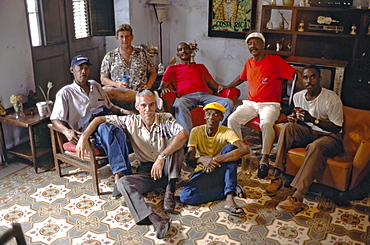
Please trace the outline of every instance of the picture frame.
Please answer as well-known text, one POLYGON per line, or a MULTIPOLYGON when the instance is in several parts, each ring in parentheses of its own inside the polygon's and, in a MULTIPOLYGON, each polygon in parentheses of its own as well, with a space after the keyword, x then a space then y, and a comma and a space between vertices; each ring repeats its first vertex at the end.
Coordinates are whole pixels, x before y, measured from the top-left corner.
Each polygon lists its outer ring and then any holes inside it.
POLYGON ((208 36, 213 37, 220 37, 231 38, 244 39, 246 35, 255 29, 256 21, 256 16, 257 0, 209 0, 209 7, 208 36))

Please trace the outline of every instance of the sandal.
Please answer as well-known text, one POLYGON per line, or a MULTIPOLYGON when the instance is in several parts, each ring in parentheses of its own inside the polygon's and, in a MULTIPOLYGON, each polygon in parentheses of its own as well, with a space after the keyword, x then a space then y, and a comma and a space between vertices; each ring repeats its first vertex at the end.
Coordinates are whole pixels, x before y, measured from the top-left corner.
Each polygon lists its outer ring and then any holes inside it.
POLYGON ((246 194, 242 186, 238 184, 236 186, 236 196, 242 198, 246 198, 246 194))
POLYGON ((240 207, 236 205, 233 205, 227 208, 228 207, 225 207, 223 208, 224 212, 228 213, 229 215, 238 216, 243 215, 245 214, 244 210, 240 207), (237 212, 238 210, 242 210, 242 212, 237 212))

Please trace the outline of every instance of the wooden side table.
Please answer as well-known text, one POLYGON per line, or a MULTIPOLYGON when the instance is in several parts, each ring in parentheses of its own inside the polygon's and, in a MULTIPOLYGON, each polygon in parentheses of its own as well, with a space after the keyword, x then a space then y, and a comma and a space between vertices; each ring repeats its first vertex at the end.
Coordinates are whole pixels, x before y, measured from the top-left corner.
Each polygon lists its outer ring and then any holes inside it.
POLYGON ((8 163, 8 153, 13 154, 33 162, 34 166, 35 172, 38 173, 37 164, 37 158, 51 152, 51 143, 46 144, 44 145, 36 146, 34 129, 36 125, 45 122, 49 122, 49 117, 40 117, 36 107, 31 107, 35 115, 31 115, 31 108, 24 109, 27 116, 16 119, 13 113, 5 116, 0 116, 0 133, 1 155, 5 162, 8 163), (28 129, 29 137, 29 142, 22 143, 11 148, 7 150, 5 142, 2 123, 23 127, 28 129))

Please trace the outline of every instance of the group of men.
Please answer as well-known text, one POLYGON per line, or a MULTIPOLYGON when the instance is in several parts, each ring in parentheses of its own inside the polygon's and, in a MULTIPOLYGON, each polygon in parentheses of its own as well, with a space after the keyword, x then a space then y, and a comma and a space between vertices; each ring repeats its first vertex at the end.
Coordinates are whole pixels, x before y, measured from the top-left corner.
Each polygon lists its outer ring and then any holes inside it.
POLYGON ((305 67, 301 73, 290 66, 278 56, 269 55, 264 52, 265 40, 261 33, 250 33, 245 41, 253 57, 247 60, 241 73, 230 85, 226 86, 216 83, 204 65, 190 63, 191 51, 189 45, 183 42, 177 46, 177 55, 183 64, 170 65, 164 73, 160 89, 163 93, 170 92, 169 85, 175 83, 177 97, 173 106, 174 116, 169 113, 157 112, 158 96, 151 88, 156 78, 157 73, 152 61, 144 49, 132 46, 133 34, 131 26, 125 24, 118 27, 115 36, 119 44, 118 48, 107 53, 102 62, 101 69, 101 80, 103 88, 96 82, 88 79, 91 63, 87 57, 79 55, 72 59, 70 70, 74 77, 74 82, 64 87, 58 92, 51 118, 54 125, 64 133, 68 140, 76 145, 76 152, 82 159, 88 146, 88 138, 94 133, 97 145, 102 146, 107 154, 111 169, 115 177, 115 184, 112 196, 116 198, 122 195, 136 223, 146 225, 153 224, 158 240, 165 237, 171 225, 171 219, 157 215, 144 200, 143 194, 160 187, 165 189, 163 205, 164 210, 171 213, 175 210, 176 204, 174 194, 183 160, 189 166, 194 168, 194 173, 179 195, 181 202, 194 205, 216 200, 225 199, 224 211, 232 215, 245 215, 244 209, 236 204, 234 197, 242 194, 243 188, 237 185, 237 167, 241 157, 251 152, 243 141, 240 127, 258 115, 261 119, 262 141, 262 156, 258 170, 258 178, 267 177, 269 166, 269 157, 275 135, 273 126, 280 113, 280 98, 282 87, 282 79, 290 79, 297 72, 306 89, 293 95, 296 109, 284 126, 279 138, 277 156, 274 166, 274 178, 266 189, 268 195, 275 195, 282 186, 286 151, 293 147, 307 146, 305 161, 291 185, 296 189, 295 194, 279 204, 277 208, 291 213, 303 208, 303 199, 314 178, 325 168, 326 158, 339 153, 342 145, 340 134, 343 121, 342 103, 335 93, 320 86, 320 70, 315 66, 305 67), (248 98, 233 112, 233 101, 210 94, 209 89, 216 93, 236 86, 244 81, 248 81, 248 98), (114 115, 96 116, 78 138, 76 134, 78 120, 100 105, 106 105, 114 115), (204 106, 206 124, 193 128, 190 117, 190 110, 198 105, 204 106), (137 173, 133 173, 128 157, 127 136, 140 163, 137 173), (129 84, 121 78, 126 75, 130 77, 129 84))

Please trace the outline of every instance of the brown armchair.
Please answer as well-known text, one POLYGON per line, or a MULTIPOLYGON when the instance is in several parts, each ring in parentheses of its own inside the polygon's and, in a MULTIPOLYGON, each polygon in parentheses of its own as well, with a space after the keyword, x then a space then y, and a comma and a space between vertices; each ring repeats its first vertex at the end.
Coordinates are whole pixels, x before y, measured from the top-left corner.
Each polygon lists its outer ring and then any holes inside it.
MULTIPOLYGON (((369 174, 370 168, 370 111, 351 108, 343 105, 344 121, 343 136, 344 153, 333 158, 329 158, 325 169, 323 175, 316 178, 316 182, 335 188, 341 191, 352 190, 369 174)), ((293 148, 288 151, 286 161, 286 173, 290 175, 295 175, 303 163, 305 152, 305 148, 293 148)))
POLYGON ((73 152, 75 147, 72 143, 68 142, 64 134, 51 124, 48 125, 50 130, 53 154, 54 158, 55 168, 61 178, 63 175, 61 169, 61 164, 66 163, 72 165, 90 173, 92 177, 94 191, 96 195, 100 195, 98 183, 98 169, 104 165, 108 164, 108 159, 103 149, 95 146, 93 137, 89 139, 89 155, 85 156, 84 160, 81 159, 73 152))

